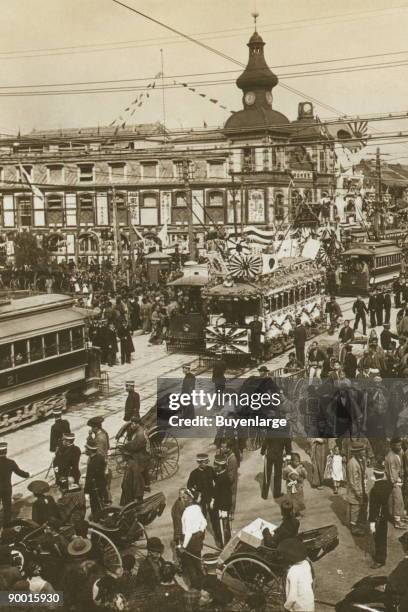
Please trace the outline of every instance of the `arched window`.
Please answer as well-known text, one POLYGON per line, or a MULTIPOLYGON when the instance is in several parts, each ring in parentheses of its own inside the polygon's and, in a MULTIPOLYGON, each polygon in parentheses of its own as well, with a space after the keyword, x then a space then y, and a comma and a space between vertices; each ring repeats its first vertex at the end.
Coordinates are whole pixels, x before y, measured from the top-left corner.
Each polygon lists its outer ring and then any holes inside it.
POLYGON ((211 207, 223 207, 224 205, 224 196, 223 192, 219 191, 212 191, 208 193, 207 205, 211 207))
POLYGON ((80 253, 98 253, 98 244, 97 240, 95 236, 91 234, 87 234, 79 237, 79 249, 80 253))

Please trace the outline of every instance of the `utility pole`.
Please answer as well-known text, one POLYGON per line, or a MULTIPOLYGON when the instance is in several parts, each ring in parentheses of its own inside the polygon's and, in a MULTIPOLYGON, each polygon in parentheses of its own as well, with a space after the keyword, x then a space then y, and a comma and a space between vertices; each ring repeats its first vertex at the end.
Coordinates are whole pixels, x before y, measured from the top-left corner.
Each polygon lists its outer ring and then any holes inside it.
POLYGON ((116 191, 114 186, 112 186, 112 201, 113 223, 114 249, 114 261, 115 265, 119 265, 123 270, 123 264, 122 247, 120 234, 119 227, 119 221, 118 219, 117 208, 116 191))
POLYGON ((186 195, 187 210, 188 220, 188 233, 189 255, 191 260, 195 262, 196 254, 196 248, 194 234, 193 221, 192 198, 192 191, 190 183, 190 160, 186 159, 182 161, 182 178, 183 178, 186 195))
POLYGON ((234 177, 234 173, 231 169, 232 192, 233 216, 234 230, 234 231, 236 238, 238 234, 237 229, 237 222, 236 195, 237 191, 235 187, 234 177))
POLYGON ((374 228, 376 237, 379 237, 381 219, 382 205, 382 194, 381 171, 381 156, 380 149, 381 148, 377 147, 376 152, 376 196, 375 194, 376 200, 374 216, 374 228))

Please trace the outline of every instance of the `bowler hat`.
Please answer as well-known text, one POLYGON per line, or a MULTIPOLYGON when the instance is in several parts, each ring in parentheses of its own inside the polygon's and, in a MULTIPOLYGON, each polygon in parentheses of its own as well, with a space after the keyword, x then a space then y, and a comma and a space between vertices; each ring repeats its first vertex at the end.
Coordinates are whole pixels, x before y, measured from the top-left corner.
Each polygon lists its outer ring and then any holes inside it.
POLYGON ((50 485, 45 481, 39 480, 35 480, 30 483, 27 488, 31 492, 35 495, 38 495, 46 493, 50 490, 50 485))
POLYGON ((164 546, 160 538, 156 537, 152 537, 147 540, 147 550, 151 552, 162 553, 163 553, 164 549, 164 546))

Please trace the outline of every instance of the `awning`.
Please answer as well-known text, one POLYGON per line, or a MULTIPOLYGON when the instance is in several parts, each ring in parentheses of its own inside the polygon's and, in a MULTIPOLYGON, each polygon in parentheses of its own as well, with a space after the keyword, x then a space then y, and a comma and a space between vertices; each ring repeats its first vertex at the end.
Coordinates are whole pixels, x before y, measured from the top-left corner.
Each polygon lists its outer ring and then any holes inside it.
POLYGON ((29 316, 13 318, 12 320, 3 321, 0 327, 0 342, 2 343, 20 340, 39 335, 73 327, 80 325, 85 322, 85 318, 82 314, 69 309, 62 309, 51 312, 35 314, 29 316))

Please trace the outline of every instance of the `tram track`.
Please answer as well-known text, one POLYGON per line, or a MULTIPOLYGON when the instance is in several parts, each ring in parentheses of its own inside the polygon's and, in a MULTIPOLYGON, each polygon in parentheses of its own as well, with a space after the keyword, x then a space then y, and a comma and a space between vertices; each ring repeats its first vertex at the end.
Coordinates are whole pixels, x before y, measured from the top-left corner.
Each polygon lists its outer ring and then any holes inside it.
MULTIPOLYGON (((227 368, 226 375, 230 374, 230 380, 234 380, 252 372, 256 374, 258 366, 252 364, 239 368, 227 368)), ((199 356, 184 362, 192 366, 193 372, 197 375, 202 375, 211 371, 211 366, 205 367, 200 367, 200 358, 199 356)), ((29 480, 46 474, 49 469, 49 465, 37 472, 30 475, 30 479, 23 479, 16 482, 14 486, 18 486, 29 480)), ((164 378, 173 373, 178 371, 182 368, 183 364, 182 362, 158 375, 164 378)), ((273 357, 269 360, 263 364, 272 366, 277 359, 282 357, 292 350, 292 346, 279 355, 273 357)), ((156 398, 157 390, 156 385, 154 391, 145 395, 141 395, 141 402, 147 402, 153 398, 156 398)), ((162 356, 143 364, 148 366, 168 359, 170 354, 167 353, 162 356)), ((110 410, 102 415, 109 418, 123 412, 123 406, 115 410, 110 410)), ((355 300, 355 298, 351 298, 341 305, 343 314, 345 314, 355 300)), ((327 330, 315 335, 308 339, 307 344, 328 335, 327 330)), ((157 375, 143 382, 143 387, 149 386, 157 381, 158 376, 157 375)), ((37 444, 30 447, 25 447, 22 451, 12 454, 15 458, 31 449, 32 450, 38 446, 37 444)), ((88 426, 84 423, 73 429, 74 433, 82 432, 88 426)), ((84 406, 73 405, 73 410, 68 410, 66 414, 77 412, 84 406)), ((110 397, 116 396, 120 391, 119 390, 101 398, 106 400, 110 397)), ((147 410, 143 412, 142 416, 148 414, 154 406, 153 403, 147 410)), ((113 378, 118 379, 124 374, 118 371, 113 378)), ((111 441, 115 439, 115 435, 109 437, 111 441)), ((185 354, 186 359, 189 356, 185 354)))

